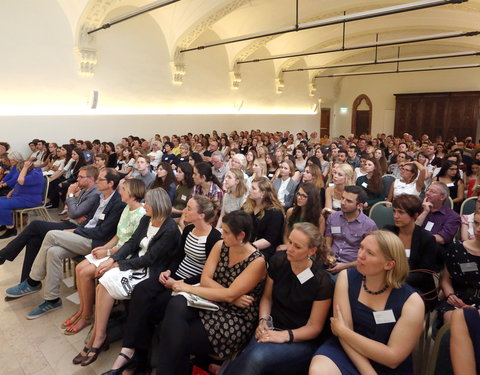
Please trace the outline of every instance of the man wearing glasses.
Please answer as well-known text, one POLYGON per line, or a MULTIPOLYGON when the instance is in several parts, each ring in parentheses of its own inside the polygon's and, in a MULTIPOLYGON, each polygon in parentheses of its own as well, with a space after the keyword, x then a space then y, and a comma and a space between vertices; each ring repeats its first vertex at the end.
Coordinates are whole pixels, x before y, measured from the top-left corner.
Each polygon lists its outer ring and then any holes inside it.
POLYGON ((116 189, 120 179, 119 174, 114 169, 106 168, 100 172, 96 182, 97 188, 101 193, 96 208, 80 226, 71 229, 57 230, 52 230, 48 232, 43 241, 38 254, 33 264, 29 277, 18 285, 7 289, 7 296, 16 298, 41 290, 41 280, 45 279, 44 297, 45 301, 38 307, 27 314, 27 319, 35 319, 63 306, 60 297, 60 285, 62 278, 62 265, 64 259, 87 254, 94 248, 103 245, 115 235, 118 222, 125 205, 116 189))
POLYGON ((227 171, 223 154, 219 151, 216 151, 212 153, 211 158, 212 170, 213 176, 214 174, 222 185, 225 175, 227 171))
POLYGON ((67 214, 69 219, 58 222, 52 222, 36 220, 32 222, 12 241, 0 251, 0 265, 7 260, 12 261, 26 248, 20 281, 24 280, 28 277, 33 263, 37 255, 43 240, 48 231, 56 229, 59 230, 76 228, 79 225, 87 218, 90 213, 95 212, 98 201, 98 197, 100 193, 97 189, 95 183, 98 176, 98 169, 93 166, 83 166, 79 171, 77 179, 77 183, 71 185, 68 190, 65 204, 68 208, 67 214))
POLYGON ((418 217, 415 223, 428 231, 435 237, 437 243, 441 245, 447 245, 453 241, 454 237, 458 230, 461 222, 459 214, 450 208, 444 205, 445 201, 449 195, 449 189, 444 183, 435 181, 427 189, 425 198, 423 202, 423 211, 418 217))

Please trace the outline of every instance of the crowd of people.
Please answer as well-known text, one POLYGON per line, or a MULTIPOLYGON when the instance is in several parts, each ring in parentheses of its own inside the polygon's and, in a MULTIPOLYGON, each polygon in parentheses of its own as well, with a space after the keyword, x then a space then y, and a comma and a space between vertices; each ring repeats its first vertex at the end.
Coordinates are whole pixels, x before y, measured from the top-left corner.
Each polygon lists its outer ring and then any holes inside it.
POLYGON ((129 135, 118 143, 72 139, 61 146, 36 139, 29 144, 32 153, 25 158, 5 142, 0 142, 0 239, 14 238, 0 250, 0 265, 15 258, 26 249, 19 283, 5 290, 11 301, 43 289, 44 302, 26 315, 33 320, 62 307, 61 284, 63 259, 84 256, 75 269, 80 302, 79 309, 62 323, 65 335, 73 335, 91 326, 85 348, 73 359, 73 364, 90 366, 109 345, 108 323, 115 300, 129 300, 121 352, 106 375, 142 372, 154 365, 158 374, 191 374, 191 365, 210 355, 223 362, 220 374, 413 374, 412 352, 422 332, 425 312, 438 311, 439 325, 452 323, 452 344, 461 341, 458 331, 470 333, 471 356, 465 359, 465 350, 451 349, 455 374, 467 374, 479 364, 479 335, 480 277, 480 203, 472 214, 461 216, 463 200, 480 195, 480 149, 470 139, 432 140, 425 133, 416 141, 410 133, 397 137, 380 134, 330 138, 313 133, 265 132, 255 130, 217 134, 156 135, 148 140, 129 135), (13 210, 38 206, 46 196, 46 208, 59 210, 60 222, 32 221, 18 234, 13 219, 13 210), (392 224, 383 226, 368 216, 374 205, 384 201, 393 208, 392 224), (204 299, 215 304, 207 309, 191 306, 204 299), (435 285, 435 275, 440 275, 440 289, 435 285), (155 331, 159 340, 151 341, 155 331))

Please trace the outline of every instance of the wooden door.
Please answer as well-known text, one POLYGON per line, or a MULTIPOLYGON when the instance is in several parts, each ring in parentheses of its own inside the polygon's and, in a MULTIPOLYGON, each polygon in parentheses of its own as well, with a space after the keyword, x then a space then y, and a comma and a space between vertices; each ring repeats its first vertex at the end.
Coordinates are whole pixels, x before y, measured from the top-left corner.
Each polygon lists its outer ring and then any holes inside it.
POLYGON ((321 138, 325 135, 330 135, 330 121, 331 109, 329 108, 322 108, 321 110, 320 123, 320 138, 321 138))

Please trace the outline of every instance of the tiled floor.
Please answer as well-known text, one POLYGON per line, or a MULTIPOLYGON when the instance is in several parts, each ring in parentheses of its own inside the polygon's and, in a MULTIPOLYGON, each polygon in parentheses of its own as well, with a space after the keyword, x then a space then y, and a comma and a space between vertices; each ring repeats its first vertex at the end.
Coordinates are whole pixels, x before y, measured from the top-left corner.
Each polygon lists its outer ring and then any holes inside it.
MULTIPOLYGON (((7 375, 88 375, 101 374, 110 368, 120 348, 121 342, 114 343, 107 352, 101 353, 96 362, 86 367, 77 366, 72 364, 73 357, 83 348, 88 329, 85 329, 76 335, 66 336, 60 326, 63 321, 74 313, 78 306, 63 297, 63 307, 40 318, 33 320, 26 320, 25 315, 43 301, 42 291, 8 302, 4 301, 4 290, 9 287, 18 283, 23 259, 23 254, 13 262, 6 262, 0 268, 0 375, 7 375)), ((62 284, 62 296, 67 296, 74 292, 73 288, 68 288, 62 284)), ((11 239, 0 240, 0 249, 4 247, 11 239)))

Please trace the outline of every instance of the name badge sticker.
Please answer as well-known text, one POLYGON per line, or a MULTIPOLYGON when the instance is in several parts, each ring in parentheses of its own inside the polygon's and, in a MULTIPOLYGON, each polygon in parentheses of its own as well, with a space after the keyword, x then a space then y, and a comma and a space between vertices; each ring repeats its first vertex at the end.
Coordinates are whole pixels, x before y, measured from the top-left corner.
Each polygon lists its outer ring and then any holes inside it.
POLYGON ((362 187, 367 188, 368 186, 369 185, 365 182, 364 181, 361 185, 362 187))
POLYGON ((434 223, 430 221, 429 220, 425 226, 425 230, 430 231, 431 231, 434 225, 434 223))
POLYGON ((393 310, 389 309, 390 310, 378 311, 374 311, 373 313, 376 324, 380 324, 395 323, 396 321, 395 317, 393 313, 393 310))
POLYGON ((307 269, 298 274, 297 277, 300 283, 303 284, 314 276, 314 275, 310 268, 307 268, 307 269))
POLYGON ((104 215, 103 213, 99 215, 99 220, 105 220, 105 213, 104 215))
POLYGON ((409 258, 410 258, 411 250, 412 249, 405 249, 406 257, 409 258))
POLYGON ((454 187, 454 183, 449 183, 445 185, 448 187, 454 187))
POLYGON ((337 226, 333 226, 332 228, 331 226, 331 230, 332 234, 341 234, 341 227, 337 226))
POLYGON ((461 270, 463 273, 472 272, 478 271, 478 266, 476 263, 472 262, 467 262, 469 263, 460 263, 460 266, 461 270))
POLYGON ((186 201, 187 197, 185 195, 181 195, 181 200, 186 201))

